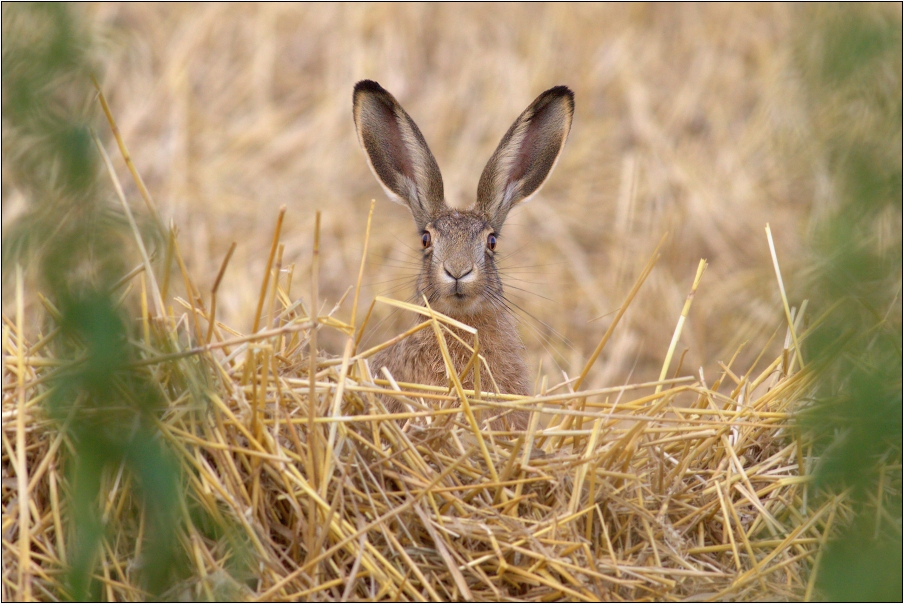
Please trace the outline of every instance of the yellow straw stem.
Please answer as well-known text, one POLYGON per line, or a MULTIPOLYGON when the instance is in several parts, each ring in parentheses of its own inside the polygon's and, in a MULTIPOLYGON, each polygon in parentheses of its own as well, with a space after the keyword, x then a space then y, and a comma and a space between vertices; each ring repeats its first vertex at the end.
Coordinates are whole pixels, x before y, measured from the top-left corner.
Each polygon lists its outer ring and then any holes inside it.
POLYGON ((25 364, 26 346, 24 332, 24 320, 23 271, 21 265, 16 264, 16 319, 17 383, 18 401, 16 417, 16 472, 18 495, 19 560, 18 597, 25 601, 32 601, 31 542, 31 523, 29 483, 28 477, 26 432, 27 418, 25 387, 25 364))
POLYGON ((770 226, 767 222, 765 229, 772 259, 780 291, 789 330, 790 330, 795 349, 795 353, 798 363, 803 370, 804 364, 790 309, 779 265, 772 235, 770 226))
MULTIPOLYGON (((660 381, 664 380, 667 374, 669 366, 682 332, 683 326, 688 316, 696 291, 701 280, 702 276, 708 265, 705 259, 701 259, 690 291, 686 299, 671 340, 668 350, 659 378, 660 381)), ((656 393, 661 392, 662 384, 656 386, 656 393)))

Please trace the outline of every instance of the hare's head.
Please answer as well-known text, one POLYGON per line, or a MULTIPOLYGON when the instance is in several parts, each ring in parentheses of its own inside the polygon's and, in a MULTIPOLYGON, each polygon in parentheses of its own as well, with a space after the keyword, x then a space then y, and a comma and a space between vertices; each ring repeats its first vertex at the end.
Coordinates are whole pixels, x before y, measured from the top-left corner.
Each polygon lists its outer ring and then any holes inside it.
POLYGON ((535 194, 549 175, 564 145, 571 125, 574 107, 573 94, 565 85, 551 88, 535 99, 510 127, 485 167, 479 182, 476 201, 470 209, 461 211, 450 208, 445 202, 442 176, 435 160, 418 127, 392 95, 375 82, 364 80, 355 85, 353 99, 354 119, 360 143, 366 153, 372 170, 391 199, 409 207, 418 230, 423 251, 423 266, 417 281, 418 301, 423 294, 435 309, 446 314, 462 317, 472 316, 503 304, 502 285, 495 264, 497 240, 510 209, 535 194))

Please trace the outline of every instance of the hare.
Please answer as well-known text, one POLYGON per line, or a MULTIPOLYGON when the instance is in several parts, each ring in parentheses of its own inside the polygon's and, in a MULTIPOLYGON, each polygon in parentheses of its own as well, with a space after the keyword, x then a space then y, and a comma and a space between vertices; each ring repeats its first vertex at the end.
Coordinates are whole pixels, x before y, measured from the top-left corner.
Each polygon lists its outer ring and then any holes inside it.
MULTIPOLYGON (((523 358, 524 348, 507 305, 496 263, 502 227, 510 210, 536 193, 550 174, 565 143, 573 120, 574 93, 565 86, 557 86, 540 94, 511 125, 485 167, 479 181, 476 202, 467 210, 457 210, 446 205, 441 172, 417 125, 389 92, 373 81, 363 80, 354 85, 353 114, 359 142, 378 181, 392 200, 407 206, 412 213, 422 248, 422 266, 416 282, 416 301, 426 298, 433 309, 479 330, 480 352, 485 357, 493 379, 480 367, 461 376, 464 388, 474 388, 473 371, 481 371, 481 389, 493 389, 493 380, 501 393, 529 395, 528 371, 523 358)), ((374 356, 371 369, 378 375, 385 366, 397 381, 431 385, 449 385, 446 367, 433 330, 423 329, 374 356)), ((460 374, 473 354, 454 338, 445 338, 456 371, 460 374)), ((521 430, 526 427, 528 412, 518 412, 507 417, 510 427, 521 430)), ((505 426, 502 417, 491 421, 494 428, 505 426)), ((399 410, 399 404, 388 399, 391 410, 399 410)))

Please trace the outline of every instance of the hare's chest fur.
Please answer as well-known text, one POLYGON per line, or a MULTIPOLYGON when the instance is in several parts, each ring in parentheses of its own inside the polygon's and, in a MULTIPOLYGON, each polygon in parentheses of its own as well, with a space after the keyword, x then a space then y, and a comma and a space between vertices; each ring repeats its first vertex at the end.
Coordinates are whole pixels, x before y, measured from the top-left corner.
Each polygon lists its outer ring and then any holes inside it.
MULTIPOLYGON (((495 393, 497 385, 499 393, 529 395, 528 371, 523 360, 524 347, 515 330, 514 322, 510 316, 504 315, 495 324, 489 323, 478 326, 480 353, 486 363, 480 362, 481 391, 495 393)), ((375 356, 372 369, 378 377, 384 365, 397 381, 440 386, 448 386, 452 384, 442 352, 433 330, 428 328, 420 331, 375 356)), ((474 370, 462 374, 473 355, 471 348, 464 345, 451 335, 445 333, 445 341, 455 372, 460 378, 465 389, 474 389, 474 370)), ((473 343, 473 336, 459 331, 458 336, 466 342, 473 343)))
MULTIPOLYGON (((508 315, 502 318, 503 324, 486 325, 478 329, 481 349, 480 353, 486 363, 480 362, 480 383, 482 392, 497 392, 507 394, 529 395, 528 373, 523 358, 523 345, 515 330, 514 322, 508 315)), ((452 385, 440 347, 433 330, 428 328, 414 334, 405 340, 381 352, 374 357, 372 369, 378 377, 385 366, 396 381, 401 382, 448 387, 452 385)), ((473 354, 472 350, 450 335, 445 333, 445 342, 455 371, 466 390, 474 389, 474 368, 463 374, 473 354)), ((515 428, 522 429, 527 427, 527 414, 521 411, 509 414, 505 421, 493 420, 493 429, 515 428)), ((401 404, 387 397, 385 403, 390 411, 402 411, 401 404)), ((458 336, 466 342, 473 342, 473 336, 459 331, 458 336)))

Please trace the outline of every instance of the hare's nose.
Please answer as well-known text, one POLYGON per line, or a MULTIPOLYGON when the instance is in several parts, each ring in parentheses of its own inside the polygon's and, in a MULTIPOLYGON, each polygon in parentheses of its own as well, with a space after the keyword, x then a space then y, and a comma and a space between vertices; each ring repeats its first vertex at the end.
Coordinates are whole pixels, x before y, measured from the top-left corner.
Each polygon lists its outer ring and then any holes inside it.
POLYGON ((474 265, 470 264, 444 263, 443 267, 446 274, 453 279, 458 280, 462 279, 467 276, 473 271, 474 265))

